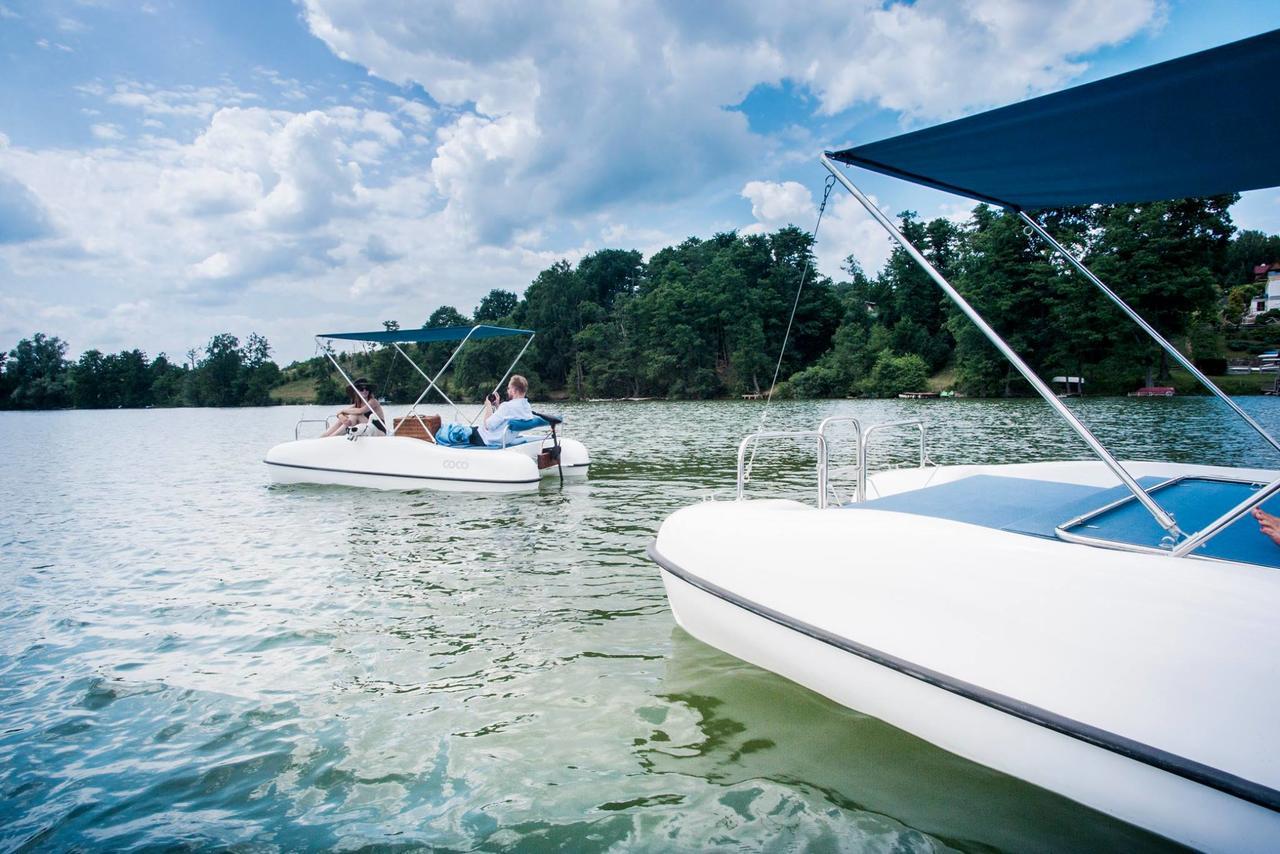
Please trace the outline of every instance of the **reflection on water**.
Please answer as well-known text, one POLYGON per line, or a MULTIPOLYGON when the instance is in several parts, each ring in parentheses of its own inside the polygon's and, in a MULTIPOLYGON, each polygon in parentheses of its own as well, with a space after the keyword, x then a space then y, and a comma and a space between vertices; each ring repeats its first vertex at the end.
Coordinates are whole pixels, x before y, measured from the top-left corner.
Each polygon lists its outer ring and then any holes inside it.
MULTIPOLYGON (((249 845, 292 850, 370 845, 471 850, 729 849, 1043 850, 1150 847, 1159 840, 1029 786, 966 762, 706 647, 674 629, 658 575, 642 551, 665 515, 688 503, 733 493, 736 441, 758 423, 758 403, 566 404, 570 427, 593 451, 592 479, 527 495, 485 496, 268 486, 262 453, 291 432, 302 409, 0 413, 0 548, 0 850, 249 845)), ((943 463, 1082 456, 1083 446, 1034 401, 775 403, 769 428, 806 429, 828 414, 853 414, 868 422, 920 415, 930 422, 931 456, 943 463)), ((1208 400, 1085 400, 1076 406, 1124 456, 1267 465, 1274 459, 1208 400)), ((778 445, 762 450, 750 490, 813 500, 813 449, 778 445)), ((910 463, 915 451, 907 436, 884 435, 872 449, 873 466, 910 463)), ((1243 402, 1268 427, 1280 420, 1274 401, 1243 402)), ((851 463, 849 446, 835 443, 834 465, 851 463)))

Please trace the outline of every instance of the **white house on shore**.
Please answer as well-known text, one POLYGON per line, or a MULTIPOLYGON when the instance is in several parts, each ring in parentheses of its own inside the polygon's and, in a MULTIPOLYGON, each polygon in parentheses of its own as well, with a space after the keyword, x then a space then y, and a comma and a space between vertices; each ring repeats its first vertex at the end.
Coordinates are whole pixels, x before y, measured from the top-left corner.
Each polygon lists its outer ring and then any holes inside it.
POLYGON ((1246 325, 1253 324, 1256 320, 1257 316, 1273 309, 1280 309, 1280 269, 1270 269, 1266 271, 1265 287, 1264 292, 1250 300, 1249 307, 1241 322, 1246 325))

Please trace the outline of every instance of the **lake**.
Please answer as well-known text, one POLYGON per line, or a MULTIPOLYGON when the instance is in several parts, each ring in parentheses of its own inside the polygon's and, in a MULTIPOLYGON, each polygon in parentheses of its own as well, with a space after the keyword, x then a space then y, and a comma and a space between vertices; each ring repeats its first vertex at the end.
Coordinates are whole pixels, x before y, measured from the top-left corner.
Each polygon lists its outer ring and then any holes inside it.
MULTIPOLYGON (((0 413, 0 544, 0 850, 181 848, 543 851, 874 850, 1164 850, 1170 843, 1024 783, 977 766, 701 644, 674 626, 658 573, 643 552, 665 515, 688 503, 733 495, 736 442, 758 424, 761 402, 647 402, 556 405, 594 456, 590 479, 520 495, 377 492, 335 487, 271 487, 262 456, 320 408, 0 413)), ((930 424, 930 455, 939 463, 1082 457, 1087 450, 1038 400, 775 402, 768 427, 805 430, 832 413, 874 421, 920 416, 930 424)), ((1085 398, 1071 404, 1122 457, 1271 466, 1277 458, 1214 400, 1085 398)), ((811 449, 765 446, 749 492, 814 500, 811 449)), ((909 464, 915 451, 908 436, 884 435, 872 450, 874 466, 909 464)), ((1239 403, 1271 430, 1280 430, 1280 400, 1242 397, 1239 403)), ((853 462, 847 446, 834 445, 833 467, 853 462)))

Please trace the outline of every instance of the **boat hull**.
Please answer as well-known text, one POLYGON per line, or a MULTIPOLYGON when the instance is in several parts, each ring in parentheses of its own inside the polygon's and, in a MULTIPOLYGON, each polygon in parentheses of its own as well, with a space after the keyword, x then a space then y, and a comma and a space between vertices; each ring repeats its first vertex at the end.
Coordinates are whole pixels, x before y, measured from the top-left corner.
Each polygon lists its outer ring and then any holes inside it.
MULTIPOLYGON (((408 437, 365 436, 350 440, 342 435, 319 439, 306 439, 283 443, 272 448, 264 458, 274 483, 338 485, 389 490, 432 490, 478 492, 509 492, 536 491, 543 477, 556 477, 560 473, 556 467, 538 470, 536 458, 543 442, 533 441, 503 449, 451 448, 408 437)), ((561 439, 562 459, 565 477, 585 477, 591 463, 585 446, 573 439, 561 439)))
MULTIPOLYGON (((1280 817, 1274 801, 1280 745, 1268 717, 1280 702, 1274 652, 1280 639, 1271 616, 1280 605, 1280 571, 1251 566, 1120 552, 997 531, 946 520, 867 510, 816 510, 790 501, 712 502, 680 511, 665 522, 653 547, 675 620, 694 637, 956 753, 1184 843, 1217 850, 1267 850, 1280 835, 1280 817), (744 538, 743 531, 770 531, 768 539, 744 538)), ((909 489, 910 477, 896 476, 882 486, 887 491, 909 489)), ((1069 477, 1105 479, 1084 464, 1069 477)))

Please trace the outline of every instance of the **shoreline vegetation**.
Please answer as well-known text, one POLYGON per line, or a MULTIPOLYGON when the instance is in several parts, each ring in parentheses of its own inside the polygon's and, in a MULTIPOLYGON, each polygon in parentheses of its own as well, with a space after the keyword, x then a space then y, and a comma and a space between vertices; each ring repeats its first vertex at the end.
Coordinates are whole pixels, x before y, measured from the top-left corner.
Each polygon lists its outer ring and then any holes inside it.
MULTIPOLYGON (((730 399, 767 394, 801 274, 811 266, 783 357, 775 398, 895 397, 902 392, 947 391, 974 398, 1030 396, 1033 391, 899 247, 873 278, 850 255, 838 281, 812 273, 813 236, 791 225, 770 234, 724 233, 662 249, 645 262, 639 250, 605 249, 586 256, 576 266, 561 260, 540 273, 522 294, 494 288, 468 316, 451 306, 440 307, 422 325, 432 327, 486 323, 533 329, 538 333, 519 367, 544 399, 730 399)), ((1280 310, 1262 314, 1252 327, 1237 323, 1265 285, 1253 281, 1255 266, 1280 261, 1280 236, 1234 229, 1228 209, 1239 197, 1230 195, 1137 205, 1109 205, 1040 211, 1048 229, 1229 394, 1257 394, 1275 381, 1272 374, 1225 375, 1228 363, 1280 347, 1280 310)), ((901 229, 1042 377, 1083 376, 1090 397, 1123 395, 1143 385, 1171 385, 1182 395, 1204 391, 1068 265, 1055 258, 1009 214, 980 204, 963 223, 941 218, 924 223, 910 210, 900 215, 901 229)), ((0 353, 0 410, 345 403, 341 380, 323 355, 279 367, 261 335, 219 334, 178 360, 133 349, 110 355, 90 349, 71 361, 61 338, 38 332, 0 353)), ((461 353, 442 385, 458 401, 479 401, 514 357, 518 341, 494 339, 476 342, 461 353)), ((375 348, 338 355, 346 371, 368 377, 391 403, 412 403, 417 375, 392 350, 375 348)), ((426 364, 443 364, 450 344, 410 345, 409 352, 426 364)))

